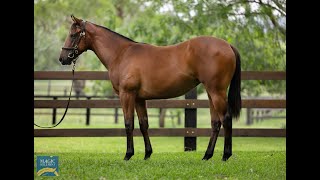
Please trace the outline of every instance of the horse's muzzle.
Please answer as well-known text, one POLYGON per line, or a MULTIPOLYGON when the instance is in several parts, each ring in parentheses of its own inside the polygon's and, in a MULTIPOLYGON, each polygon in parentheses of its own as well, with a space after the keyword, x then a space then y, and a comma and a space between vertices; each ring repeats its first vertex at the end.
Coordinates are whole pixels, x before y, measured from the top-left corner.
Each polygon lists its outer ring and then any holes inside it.
POLYGON ((62 65, 71 65, 72 61, 73 60, 69 58, 65 59, 59 58, 59 62, 60 61, 62 65))

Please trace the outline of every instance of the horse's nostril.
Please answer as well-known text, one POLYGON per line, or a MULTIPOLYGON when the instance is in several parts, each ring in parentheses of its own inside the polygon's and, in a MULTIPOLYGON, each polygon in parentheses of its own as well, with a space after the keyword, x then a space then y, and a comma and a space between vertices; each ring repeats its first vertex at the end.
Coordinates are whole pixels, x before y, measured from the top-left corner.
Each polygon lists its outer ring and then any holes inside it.
POLYGON ((62 58, 59 58, 59 61, 62 62, 62 58))

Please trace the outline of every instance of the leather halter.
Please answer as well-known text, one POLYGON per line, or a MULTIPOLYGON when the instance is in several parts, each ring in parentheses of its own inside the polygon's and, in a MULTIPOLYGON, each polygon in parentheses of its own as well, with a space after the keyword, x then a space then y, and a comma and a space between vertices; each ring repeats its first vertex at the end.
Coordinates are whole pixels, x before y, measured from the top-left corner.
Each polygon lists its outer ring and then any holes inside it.
POLYGON ((86 22, 84 19, 81 23, 81 27, 80 25, 81 31, 78 32, 72 35, 73 36, 77 35, 75 34, 79 34, 79 35, 76 41, 74 41, 73 46, 74 47, 62 47, 62 49, 67 50, 72 52, 69 52, 68 57, 70 59, 74 62, 75 62, 79 54, 78 47, 79 44, 82 37, 85 37, 85 26, 86 22))
POLYGON ((85 36, 85 25, 86 21, 83 20, 81 23, 81 31, 74 34, 73 35, 80 33, 78 39, 73 43, 74 45, 74 47, 62 47, 62 49, 69 50, 73 51, 68 54, 68 58, 70 58, 71 59, 73 63, 72 74, 72 82, 69 97, 68 101, 67 106, 64 113, 62 117, 58 123, 52 126, 41 126, 34 123, 34 125, 40 128, 53 128, 57 126, 63 121, 65 116, 67 113, 69 107, 72 90, 74 81, 75 77, 74 79, 75 68, 76 60, 78 56, 78 45, 81 39, 81 38, 85 36))

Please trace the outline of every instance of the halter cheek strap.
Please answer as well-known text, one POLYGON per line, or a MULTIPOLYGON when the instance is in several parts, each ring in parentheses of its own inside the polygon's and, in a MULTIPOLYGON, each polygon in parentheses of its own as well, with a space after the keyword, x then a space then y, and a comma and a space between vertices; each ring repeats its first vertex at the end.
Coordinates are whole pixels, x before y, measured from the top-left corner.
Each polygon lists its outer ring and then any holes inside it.
POLYGON ((73 61, 77 60, 75 58, 77 57, 79 52, 78 50, 78 46, 82 37, 85 37, 85 26, 86 22, 84 19, 81 23, 81 30, 79 34, 79 38, 77 40, 74 44, 75 44, 74 47, 62 47, 62 49, 67 50, 71 50, 71 52, 69 52, 68 57, 69 58, 73 60, 73 61))

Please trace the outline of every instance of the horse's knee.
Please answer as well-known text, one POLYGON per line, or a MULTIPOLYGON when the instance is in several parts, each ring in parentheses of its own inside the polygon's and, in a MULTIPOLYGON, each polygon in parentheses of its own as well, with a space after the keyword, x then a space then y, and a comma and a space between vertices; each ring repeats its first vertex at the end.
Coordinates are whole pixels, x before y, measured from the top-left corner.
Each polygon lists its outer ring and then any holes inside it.
POLYGON ((149 128, 148 119, 149 118, 145 117, 139 121, 140 130, 143 131, 145 131, 149 128))
POLYGON ((129 133, 133 131, 133 123, 129 122, 125 122, 125 127, 126 133, 129 133))
POLYGON ((141 132, 142 131, 144 131, 148 130, 149 126, 148 123, 139 123, 140 127, 141 132))
POLYGON ((211 123, 213 132, 219 132, 220 131, 221 123, 220 121, 212 121, 211 123))

